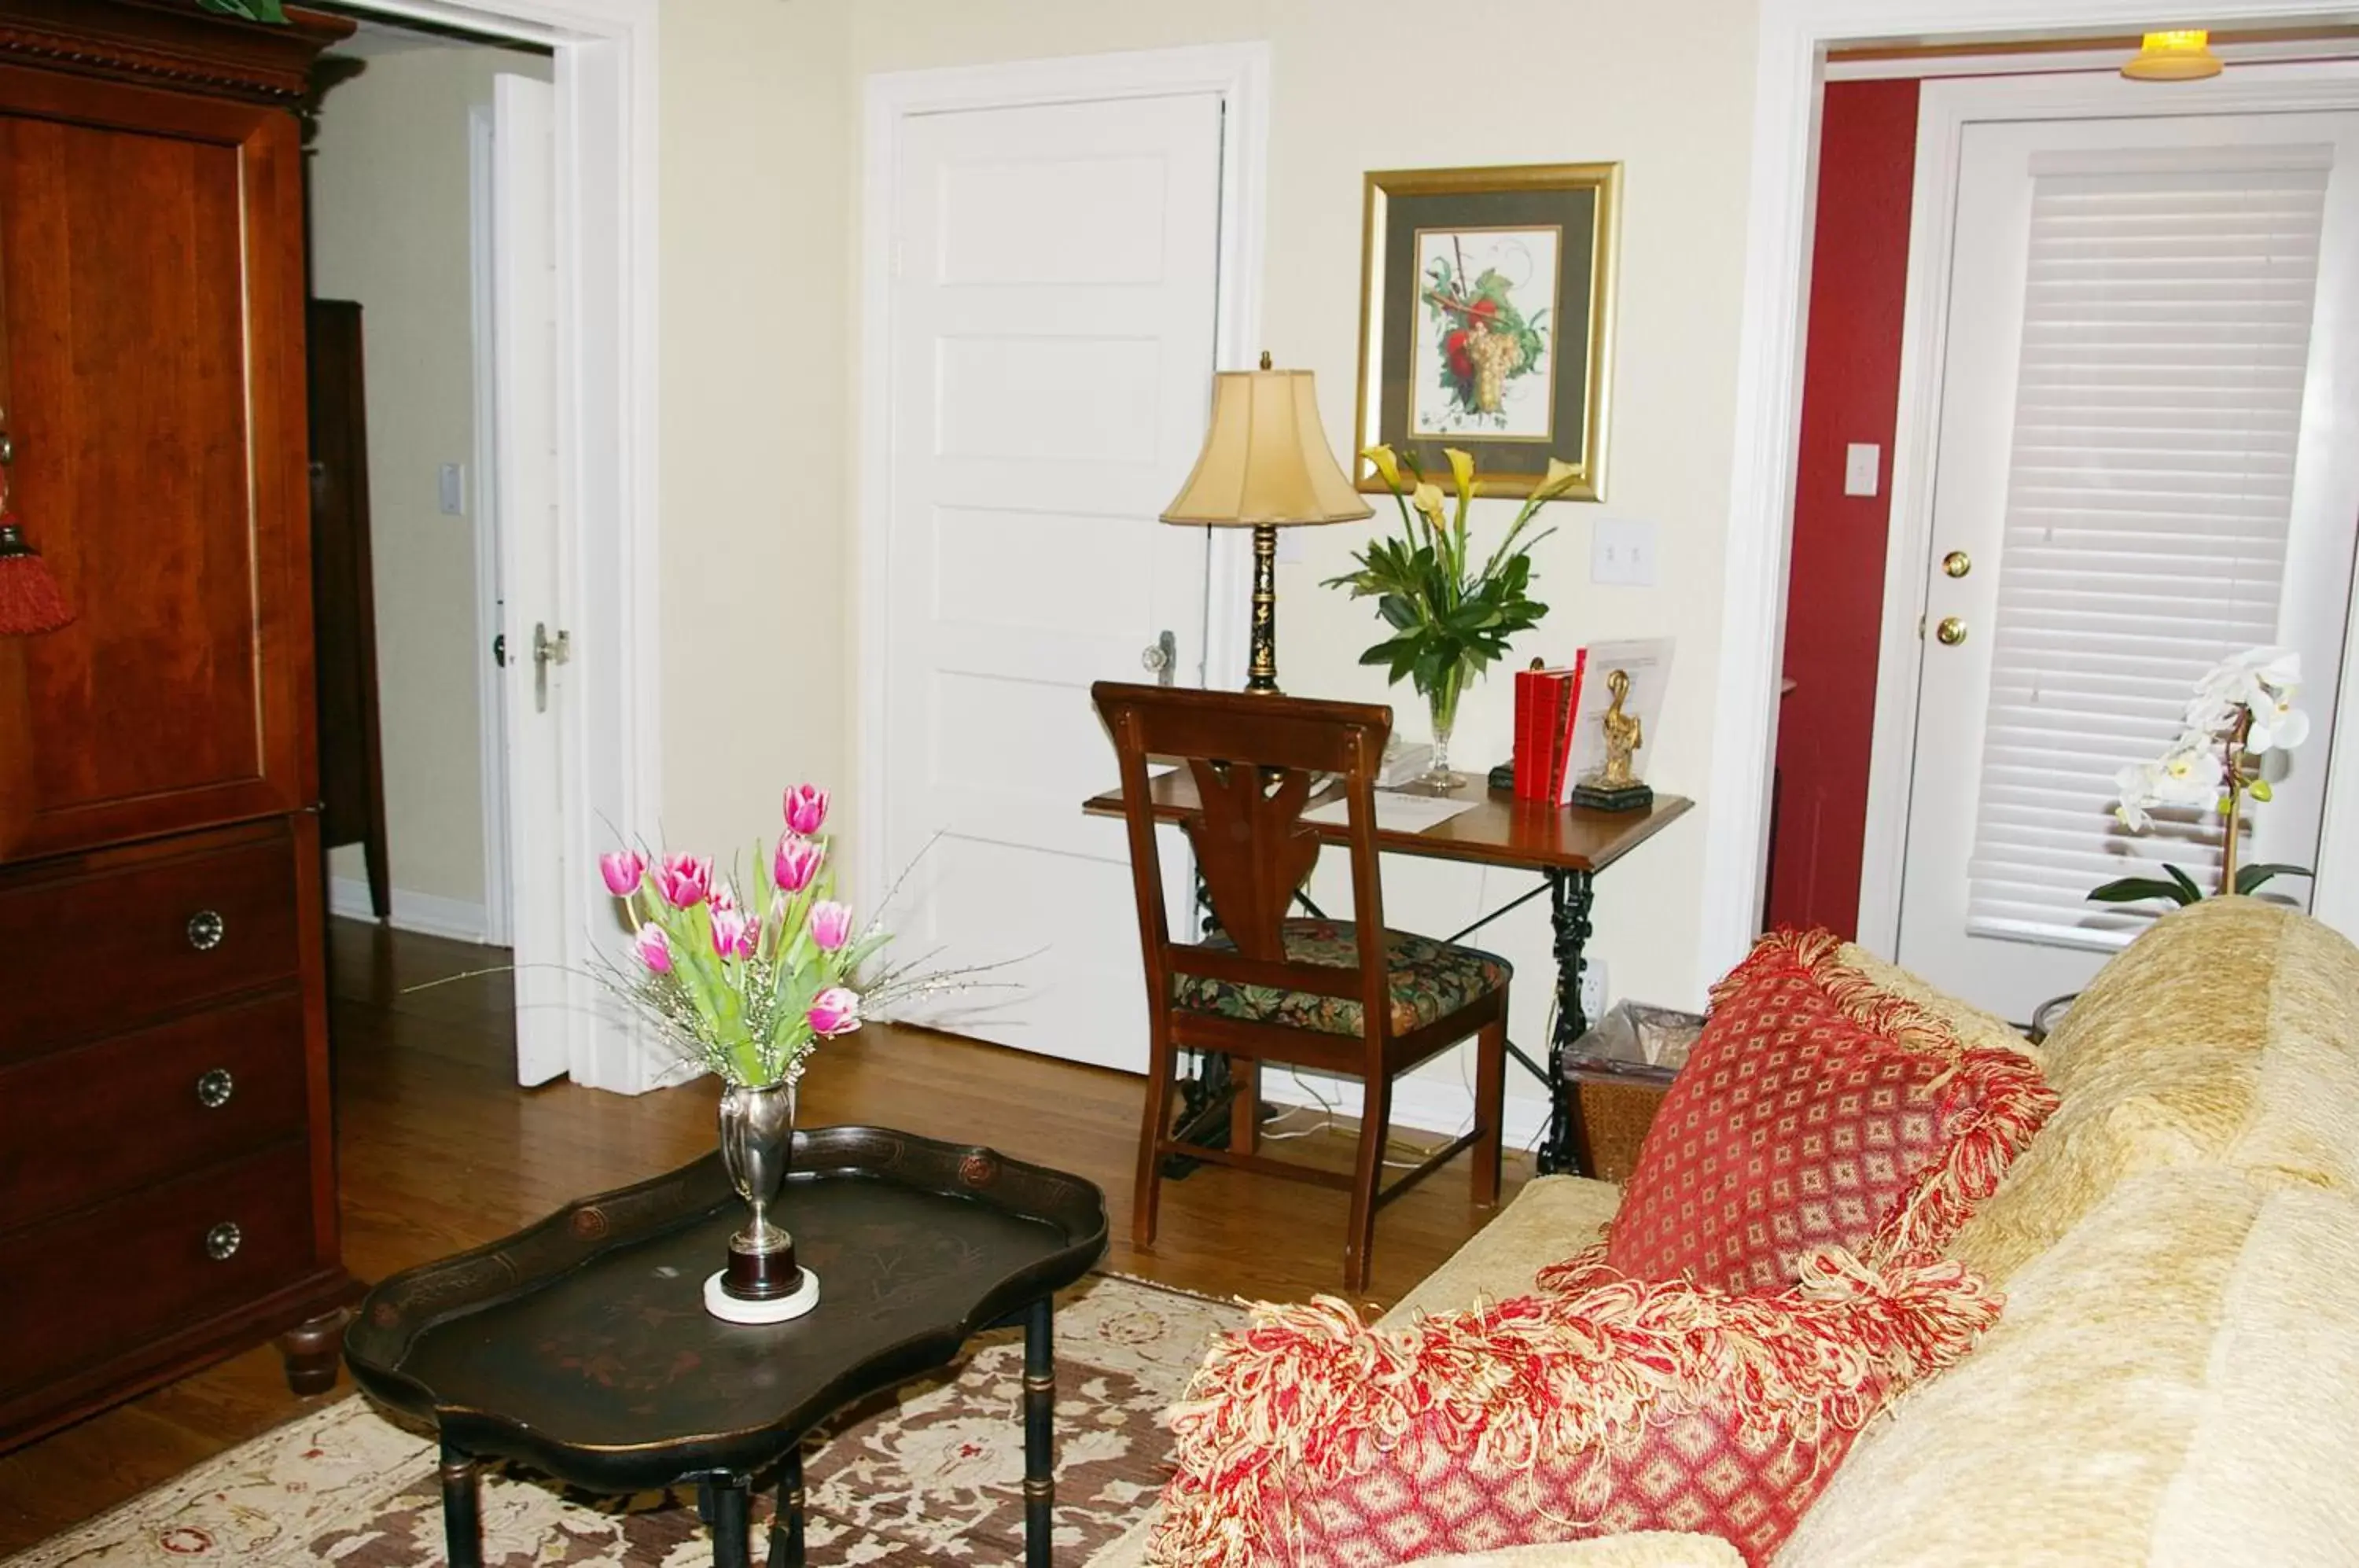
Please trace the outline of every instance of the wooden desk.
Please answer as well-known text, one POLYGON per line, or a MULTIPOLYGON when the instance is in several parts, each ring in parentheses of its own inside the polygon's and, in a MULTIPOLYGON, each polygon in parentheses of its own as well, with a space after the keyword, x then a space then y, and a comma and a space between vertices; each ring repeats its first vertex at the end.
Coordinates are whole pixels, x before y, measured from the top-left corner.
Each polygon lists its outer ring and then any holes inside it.
MULTIPOLYGON (((1689 799, 1658 794, 1649 810, 1617 813, 1549 806, 1491 790, 1478 774, 1471 777, 1453 798, 1475 800, 1473 808, 1420 833, 1379 828, 1376 836, 1380 851, 1537 871, 1543 883, 1447 937, 1458 942, 1543 892, 1549 894, 1557 964, 1556 1019, 1545 1068, 1512 1043, 1509 1049, 1549 1090, 1553 1114, 1538 1159, 1542 1173, 1577 1170, 1574 1106, 1562 1061, 1564 1051, 1589 1026, 1580 997, 1586 943, 1593 932, 1593 878, 1691 808, 1689 799)), ((1193 779, 1180 770, 1154 778, 1150 785, 1155 815, 1161 821, 1182 822, 1201 811, 1193 779)), ((1117 818, 1125 813, 1119 788, 1085 800, 1085 813, 1117 818)), ((1347 836, 1342 823, 1308 822, 1303 824, 1324 841, 1342 844, 1347 836)), ((1192 1123, 1203 1110, 1204 1087, 1190 1096, 1186 1119, 1192 1123)), ((1313 807, 1332 797, 1332 790, 1311 800, 1313 807)))

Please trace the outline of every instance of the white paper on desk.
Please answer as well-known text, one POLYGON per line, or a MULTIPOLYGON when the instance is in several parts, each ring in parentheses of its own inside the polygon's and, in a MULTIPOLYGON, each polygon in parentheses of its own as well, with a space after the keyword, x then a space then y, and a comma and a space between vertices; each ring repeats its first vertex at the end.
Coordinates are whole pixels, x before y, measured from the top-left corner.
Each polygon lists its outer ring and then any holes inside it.
MULTIPOLYGON (((1421 833, 1473 808, 1476 801, 1403 793, 1386 790, 1375 790, 1374 797, 1377 829, 1384 831, 1421 833)), ((1341 797, 1304 811, 1302 821, 1342 825, 1348 823, 1348 800, 1341 797)))

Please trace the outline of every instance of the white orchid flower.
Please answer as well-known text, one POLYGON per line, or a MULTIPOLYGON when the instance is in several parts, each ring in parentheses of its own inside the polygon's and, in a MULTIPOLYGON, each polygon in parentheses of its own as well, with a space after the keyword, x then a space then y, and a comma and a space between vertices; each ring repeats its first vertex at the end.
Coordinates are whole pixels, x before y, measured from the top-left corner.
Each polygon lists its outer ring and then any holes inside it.
POLYGON ((2209 807, 2217 800, 2226 775, 2218 737, 2190 730, 2154 765, 2153 799, 2160 805, 2209 807))
POLYGON ((2297 688, 2287 687, 2251 710, 2252 718, 2246 742, 2247 749, 2255 753, 2295 748, 2308 736, 2310 723, 2309 715, 2292 705, 2297 688))
POLYGON ((2147 808, 2156 803, 2156 765, 2152 763, 2130 764, 2120 769, 2115 778, 2119 802, 2114 814, 2131 833, 2141 833, 2151 829, 2152 820, 2147 808))

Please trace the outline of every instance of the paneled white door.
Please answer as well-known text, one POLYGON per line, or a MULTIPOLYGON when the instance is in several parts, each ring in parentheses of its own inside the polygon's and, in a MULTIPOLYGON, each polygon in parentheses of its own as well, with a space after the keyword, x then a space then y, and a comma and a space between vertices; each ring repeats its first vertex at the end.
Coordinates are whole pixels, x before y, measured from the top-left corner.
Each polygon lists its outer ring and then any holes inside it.
MULTIPOLYGON (((2223 656, 2264 644, 2300 650, 2315 730, 2299 752, 2272 758, 2276 800, 2257 808, 2243 860, 2316 864, 2359 513, 2359 114, 2334 112, 1970 124, 1965 127, 1951 277, 1918 713, 1897 957, 1938 985, 2021 1020, 2043 999, 2078 989, 2157 912, 2086 902, 2089 888, 2170 861, 2210 887, 2219 866, 2219 820, 2206 812, 2159 813, 2156 832, 2135 837, 2113 820, 2116 771, 2169 746, 2193 679, 2223 656)), ((2287 878, 2268 889, 2308 905, 2309 884, 2287 878)))
POLYGON ((1169 633, 1190 685, 1202 668, 1207 534, 1158 522, 1200 450, 1215 361, 1223 101, 1204 93, 935 113, 908 121, 893 193, 890 430, 882 846, 887 874, 908 873, 895 905, 897 954, 949 965, 999 964, 995 989, 949 996, 903 1018, 1074 1061, 1142 1071, 1147 1030, 1130 870, 1120 823, 1082 818, 1081 800, 1113 781, 1114 754, 1088 696, 1096 679, 1146 679, 1141 656, 1169 633))
POLYGON ((505 614, 510 887, 518 1082, 536 1084, 569 1072, 575 1028, 567 977, 568 923, 578 918, 583 866, 569 867, 565 851, 564 771, 568 681, 549 646, 565 626, 558 472, 555 91, 548 82, 504 73, 495 79, 492 160, 492 309, 495 503, 505 614))

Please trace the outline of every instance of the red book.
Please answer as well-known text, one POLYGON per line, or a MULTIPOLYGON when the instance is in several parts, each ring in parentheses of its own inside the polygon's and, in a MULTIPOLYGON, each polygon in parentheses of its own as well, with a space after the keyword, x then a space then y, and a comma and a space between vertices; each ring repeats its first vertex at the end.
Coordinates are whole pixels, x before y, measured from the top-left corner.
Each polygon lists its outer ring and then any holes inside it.
POLYGON ((1578 719, 1588 651, 1585 647, 1576 652, 1573 665, 1563 675, 1559 704, 1554 711, 1550 742, 1548 793, 1542 797, 1560 805, 1570 803, 1571 788, 1577 781, 1568 775, 1573 749, 1573 726, 1578 719))
POLYGON ((1530 670, 1516 672, 1515 757, 1515 792, 1517 799, 1547 800, 1558 799, 1569 718, 1577 696, 1578 667, 1530 670))

